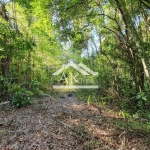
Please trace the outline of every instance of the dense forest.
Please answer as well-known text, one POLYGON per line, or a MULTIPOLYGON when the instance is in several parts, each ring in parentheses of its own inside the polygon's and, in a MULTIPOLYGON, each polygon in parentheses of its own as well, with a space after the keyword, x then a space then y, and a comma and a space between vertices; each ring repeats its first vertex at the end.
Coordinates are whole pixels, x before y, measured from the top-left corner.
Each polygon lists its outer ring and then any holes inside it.
MULTIPOLYGON (((0 0, 0 102, 1 106, 7 102, 11 103, 11 107, 19 108, 26 107, 30 104, 34 105, 34 98, 40 97, 46 93, 60 93, 61 91, 53 88, 53 85, 72 85, 75 83, 69 82, 72 77, 71 71, 74 75, 78 72, 74 68, 66 69, 64 74, 58 77, 53 75, 62 65, 66 65, 70 62, 76 64, 83 64, 98 74, 93 78, 89 75, 89 82, 85 81, 87 85, 93 85, 93 79, 98 88, 94 89, 81 89, 67 90, 72 93, 75 94, 77 98, 86 103, 91 104, 97 108, 106 107, 117 112, 123 117, 126 122, 125 127, 130 128, 138 127, 146 132, 150 131, 150 0, 0 0), (144 126, 142 122, 137 123, 137 120, 144 120, 144 126)), ((85 84, 81 80, 88 77, 84 77, 80 74, 73 79, 77 86, 85 84)))

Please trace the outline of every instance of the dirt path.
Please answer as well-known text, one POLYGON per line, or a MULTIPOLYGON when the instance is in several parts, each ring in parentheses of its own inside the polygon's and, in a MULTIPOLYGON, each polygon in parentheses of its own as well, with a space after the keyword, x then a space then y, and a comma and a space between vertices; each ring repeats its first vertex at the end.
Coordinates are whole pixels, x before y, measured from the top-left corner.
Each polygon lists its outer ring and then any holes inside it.
POLYGON ((114 117, 109 110, 102 110, 102 116, 99 112, 97 108, 88 105, 77 100, 74 95, 63 94, 63 96, 54 99, 54 100, 47 97, 39 99, 33 104, 23 108, 18 109, 12 108, 12 106, 1 107, 0 112, 0 150, 120 150, 142 150, 140 149, 146 150, 150 149, 150 140, 149 136, 145 136, 134 131, 129 131, 122 129, 118 128, 119 121, 123 121, 123 119, 114 117))

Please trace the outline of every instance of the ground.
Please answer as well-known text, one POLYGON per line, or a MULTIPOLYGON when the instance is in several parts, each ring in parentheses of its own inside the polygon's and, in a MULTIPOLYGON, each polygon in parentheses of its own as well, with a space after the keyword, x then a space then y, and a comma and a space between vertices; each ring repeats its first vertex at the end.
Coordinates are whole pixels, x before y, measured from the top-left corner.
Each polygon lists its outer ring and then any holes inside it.
POLYGON ((34 103, 25 107, 19 108, 15 108, 9 105, 1 106, 0 113, 0 150, 150 150, 150 134, 138 131, 120 127, 120 123, 126 121, 124 118, 117 115, 107 108, 101 108, 102 113, 100 113, 99 107, 92 106, 84 103, 78 100, 74 94, 68 95, 66 92, 62 95, 64 96, 54 95, 50 97, 48 96, 36 99, 34 97, 34 103))

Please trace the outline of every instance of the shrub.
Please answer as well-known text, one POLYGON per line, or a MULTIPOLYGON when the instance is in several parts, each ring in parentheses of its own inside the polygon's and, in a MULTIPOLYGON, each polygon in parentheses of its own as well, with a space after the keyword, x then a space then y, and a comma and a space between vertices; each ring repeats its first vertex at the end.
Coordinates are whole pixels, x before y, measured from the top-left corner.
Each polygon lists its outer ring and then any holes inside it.
POLYGON ((31 104, 32 103, 31 98, 31 97, 33 94, 32 92, 27 90, 24 88, 23 88, 16 84, 13 84, 10 90, 11 94, 11 104, 15 105, 16 107, 20 107, 24 106, 28 104, 31 104))

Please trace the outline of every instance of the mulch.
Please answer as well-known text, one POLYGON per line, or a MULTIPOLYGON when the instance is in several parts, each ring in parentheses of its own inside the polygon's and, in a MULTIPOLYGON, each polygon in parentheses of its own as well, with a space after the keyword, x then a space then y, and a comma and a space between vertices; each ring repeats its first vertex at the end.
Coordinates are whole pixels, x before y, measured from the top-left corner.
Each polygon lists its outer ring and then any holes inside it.
POLYGON ((0 106, 0 150, 150 150, 150 135, 144 135, 136 131, 125 129, 120 129, 117 124, 118 120, 123 121, 123 119, 113 115, 110 111, 102 108, 102 114, 100 114, 98 109, 92 106, 86 104, 76 99, 74 95, 69 95, 65 94, 57 99, 52 99, 47 97, 36 99, 34 103, 25 107, 19 108, 15 108, 9 104, 4 106, 0 106))

